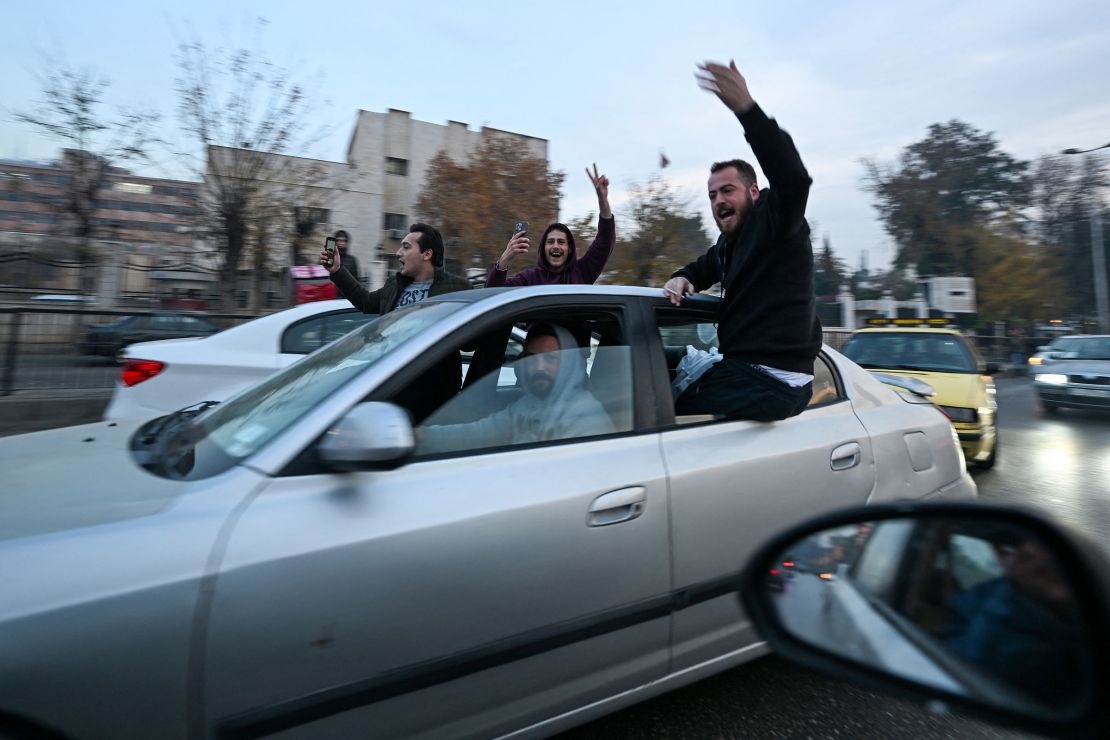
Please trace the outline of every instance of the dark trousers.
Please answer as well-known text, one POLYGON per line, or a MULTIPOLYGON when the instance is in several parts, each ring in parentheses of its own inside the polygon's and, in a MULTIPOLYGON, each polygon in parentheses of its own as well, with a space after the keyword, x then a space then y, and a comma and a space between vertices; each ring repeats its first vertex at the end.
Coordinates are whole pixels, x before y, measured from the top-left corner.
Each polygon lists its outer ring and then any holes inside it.
POLYGON ((812 395, 812 383, 799 387, 790 386, 746 362, 725 358, 714 365, 676 399, 676 415, 712 414, 730 418, 769 421, 785 419, 801 413, 807 406, 812 395))

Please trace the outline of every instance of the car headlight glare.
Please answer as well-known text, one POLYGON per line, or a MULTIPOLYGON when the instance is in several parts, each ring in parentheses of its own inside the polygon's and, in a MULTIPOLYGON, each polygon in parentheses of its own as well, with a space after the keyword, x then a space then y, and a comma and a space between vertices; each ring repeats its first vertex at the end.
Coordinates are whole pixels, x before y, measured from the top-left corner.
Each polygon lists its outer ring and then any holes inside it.
POLYGON ((1067 383, 1067 376, 1062 374, 1055 374, 1047 373, 1045 374, 1039 374, 1035 375, 1035 381, 1047 384, 1058 385, 1063 385, 1067 383))

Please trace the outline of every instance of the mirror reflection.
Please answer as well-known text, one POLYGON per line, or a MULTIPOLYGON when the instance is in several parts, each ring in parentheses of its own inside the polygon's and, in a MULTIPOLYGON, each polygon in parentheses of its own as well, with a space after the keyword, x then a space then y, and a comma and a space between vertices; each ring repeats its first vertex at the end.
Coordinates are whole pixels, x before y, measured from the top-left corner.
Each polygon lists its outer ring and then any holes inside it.
POLYGON ((766 583, 770 598, 785 629, 801 641, 884 672, 998 706, 1043 716, 1057 715, 1082 703, 1091 673, 1073 587, 1052 550, 1037 534, 1016 523, 974 518, 931 517, 881 520, 818 532, 790 546, 771 566, 766 583))

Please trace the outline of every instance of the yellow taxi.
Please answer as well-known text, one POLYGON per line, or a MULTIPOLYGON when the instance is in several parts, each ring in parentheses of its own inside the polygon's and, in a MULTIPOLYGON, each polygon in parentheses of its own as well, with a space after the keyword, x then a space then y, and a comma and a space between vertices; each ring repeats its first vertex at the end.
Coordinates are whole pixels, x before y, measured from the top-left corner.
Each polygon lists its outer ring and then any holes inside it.
POLYGON ((936 390, 930 398, 952 421, 967 461, 984 468, 993 467, 998 454, 997 408, 995 386, 991 376, 998 371, 996 366, 985 362, 969 339, 943 319, 870 319, 867 327, 854 331, 841 352, 864 368, 889 374, 918 378, 936 390))

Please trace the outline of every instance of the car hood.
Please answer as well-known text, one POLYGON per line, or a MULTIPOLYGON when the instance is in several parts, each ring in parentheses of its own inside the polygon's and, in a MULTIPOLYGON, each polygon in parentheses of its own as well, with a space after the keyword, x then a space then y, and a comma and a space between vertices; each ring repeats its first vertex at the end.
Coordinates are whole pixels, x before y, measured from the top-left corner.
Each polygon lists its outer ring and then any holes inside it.
POLYGON ((1038 373, 1048 373, 1110 376, 1110 360, 1048 360, 1035 371, 1038 373))
POLYGON ((129 439, 143 420, 124 422, 104 422, 0 438, 0 468, 3 472, 3 485, 0 494, 0 541, 84 527, 97 526, 155 514, 169 507, 184 488, 184 482, 159 478, 137 465, 129 451, 129 439))
POLYGON ((936 393, 929 399, 939 405, 972 408, 976 408, 984 404, 983 383, 978 375, 955 373, 941 373, 880 369, 876 368, 872 371, 890 375, 918 378, 932 387, 936 393))

